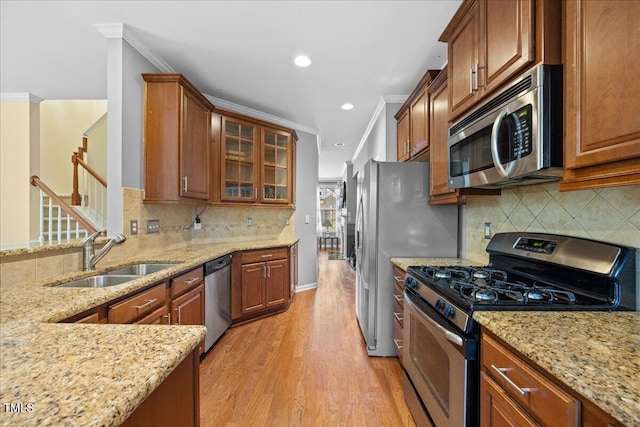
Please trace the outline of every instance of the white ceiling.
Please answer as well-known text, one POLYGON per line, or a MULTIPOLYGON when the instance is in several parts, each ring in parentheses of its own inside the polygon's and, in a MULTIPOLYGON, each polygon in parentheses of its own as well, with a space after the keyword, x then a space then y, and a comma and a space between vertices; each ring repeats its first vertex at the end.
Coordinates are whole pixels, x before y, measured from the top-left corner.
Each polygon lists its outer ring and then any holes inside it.
POLYGON ((95 24, 124 23, 140 42, 177 72, 182 73, 205 94, 270 114, 300 125, 301 129, 320 134, 320 178, 340 177, 345 161, 351 160, 382 96, 408 95, 427 69, 440 69, 446 62, 446 45, 436 41, 460 4, 461 0, 395 1, 2 1, 0 5, 0 93, 28 92, 44 99, 106 99, 106 39, 96 28, 95 24), (302 70, 293 64, 293 58, 302 52, 311 58, 313 65, 302 70), (339 108, 345 101, 356 105, 350 112, 339 108), (335 147, 340 141, 345 147, 335 147))

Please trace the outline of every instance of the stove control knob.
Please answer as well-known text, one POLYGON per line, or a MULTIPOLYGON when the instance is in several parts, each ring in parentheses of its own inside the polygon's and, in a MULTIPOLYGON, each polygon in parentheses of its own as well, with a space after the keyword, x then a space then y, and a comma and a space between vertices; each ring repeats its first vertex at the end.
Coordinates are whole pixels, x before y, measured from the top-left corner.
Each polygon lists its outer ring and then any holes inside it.
POLYGON ((445 307, 444 312, 445 317, 449 318, 453 318, 455 315, 455 311, 453 307, 453 306, 450 305, 445 307))
POLYGON ((441 310, 443 309, 445 305, 444 301, 440 298, 436 301, 435 305, 435 309, 440 311, 441 310))
POLYGON ((411 277, 407 276, 405 279, 405 284, 410 287, 410 288, 415 289, 418 287, 418 283, 417 280, 411 277))

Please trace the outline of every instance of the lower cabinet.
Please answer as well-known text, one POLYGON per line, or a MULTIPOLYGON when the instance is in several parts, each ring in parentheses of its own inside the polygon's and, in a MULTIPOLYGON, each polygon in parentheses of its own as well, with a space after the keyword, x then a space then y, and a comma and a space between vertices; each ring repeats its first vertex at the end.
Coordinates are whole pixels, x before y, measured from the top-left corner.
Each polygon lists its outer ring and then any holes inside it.
POLYGON ((289 261, 289 248, 274 248, 268 249, 245 251, 237 254, 233 257, 232 278, 232 321, 236 323, 287 309, 290 300, 291 291, 290 286, 291 275, 289 261))
POLYGON ((199 426, 200 417, 199 410, 199 354, 196 348, 174 370, 142 403, 121 425, 125 427, 180 426, 199 426))
POLYGON ((480 427, 499 426, 530 426, 597 427, 623 427, 615 419, 568 387, 562 384, 549 373, 541 369, 507 345, 483 329, 481 341, 480 414, 480 427))
POLYGON ((393 269, 394 287, 394 342, 397 355, 401 364, 403 364, 403 340, 404 330, 403 326, 404 312, 404 283, 406 272, 397 266, 394 265, 393 269))
MULTIPOLYGON (((172 297, 171 304, 171 324, 178 325, 204 325, 204 292, 203 271, 202 267, 196 269, 176 277, 170 281, 170 292, 172 297)), ((204 342, 201 342, 198 348, 201 355, 204 351, 204 342)))

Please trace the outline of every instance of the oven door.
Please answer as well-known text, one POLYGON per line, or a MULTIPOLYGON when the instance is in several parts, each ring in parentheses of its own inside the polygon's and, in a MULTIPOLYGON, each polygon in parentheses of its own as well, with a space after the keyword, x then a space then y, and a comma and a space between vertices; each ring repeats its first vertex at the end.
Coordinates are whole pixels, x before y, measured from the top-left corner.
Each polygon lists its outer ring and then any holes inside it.
POLYGON ((413 292, 405 290, 404 299, 404 340, 403 357, 406 371, 430 417, 437 427, 475 426, 477 422, 478 407, 477 403, 478 389, 477 339, 462 334, 438 313, 413 292))

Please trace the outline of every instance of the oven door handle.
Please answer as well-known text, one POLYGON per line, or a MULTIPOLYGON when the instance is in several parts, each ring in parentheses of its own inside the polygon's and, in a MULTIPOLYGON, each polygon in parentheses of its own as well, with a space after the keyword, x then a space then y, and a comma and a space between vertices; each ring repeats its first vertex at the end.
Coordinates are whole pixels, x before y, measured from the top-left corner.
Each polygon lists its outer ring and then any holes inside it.
POLYGON ((451 342, 461 347, 463 346, 463 339, 458 335, 449 331, 445 328, 440 325, 425 313, 422 312, 411 300, 411 298, 405 298, 405 301, 416 311, 421 314, 421 317, 426 320, 442 334, 451 342))

